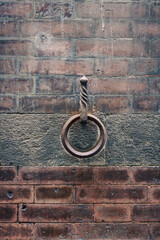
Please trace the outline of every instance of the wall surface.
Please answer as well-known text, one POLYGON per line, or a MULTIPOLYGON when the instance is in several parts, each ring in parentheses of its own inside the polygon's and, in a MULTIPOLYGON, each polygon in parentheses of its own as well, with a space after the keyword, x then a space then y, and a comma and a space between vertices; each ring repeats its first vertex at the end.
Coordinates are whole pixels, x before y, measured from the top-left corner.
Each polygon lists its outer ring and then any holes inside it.
MULTIPOLYGON (((47 240, 72 239, 83 240, 88 239, 99 240, 103 239, 114 240, 160 240, 160 186, 160 117, 160 60, 160 0, 154 0, 11 0, 1 0, 0 5, 0 166, 0 240, 47 240), (62 146, 60 136, 63 125, 71 117, 79 112, 79 80, 85 74, 89 81, 89 112, 95 115, 103 122, 107 132, 107 141, 101 152, 95 156, 88 158, 80 159, 67 153, 62 146)), ((78 122, 73 125, 69 133, 69 138, 73 146, 83 151, 89 150, 95 143, 98 135, 96 126, 90 122, 84 126, 78 122)))

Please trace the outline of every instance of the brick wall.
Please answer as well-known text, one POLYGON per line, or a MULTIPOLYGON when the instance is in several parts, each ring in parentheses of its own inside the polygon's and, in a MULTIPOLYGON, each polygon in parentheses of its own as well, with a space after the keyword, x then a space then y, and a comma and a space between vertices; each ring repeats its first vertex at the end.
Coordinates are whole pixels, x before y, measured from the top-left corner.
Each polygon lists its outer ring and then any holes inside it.
POLYGON ((90 111, 100 111, 105 114, 122 113, 129 113, 158 112, 159 104, 159 53, 160 45, 158 40, 160 31, 159 18, 159 3, 156 1, 110 1, 106 0, 96 1, 92 1, 88 0, 80 1, 69 0, 65 1, 17 1, 1 0, 0 11, 1 16, 0 23, 0 99, 0 111, 4 113, 62 113, 61 106, 63 106, 63 113, 74 113, 78 111, 76 103, 79 90, 76 83, 81 75, 87 74, 90 82, 90 92, 92 104, 90 111), (73 99, 76 99, 73 105, 73 99))
POLYGON ((160 239, 160 207, 159 203, 160 199, 160 168, 150 167, 91 167, 24 167, 20 168, 10 167, 0 167, 0 240, 45 239, 49 240, 58 239, 123 239, 127 240, 132 239, 141 240, 152 239, 156 240, 160 239))

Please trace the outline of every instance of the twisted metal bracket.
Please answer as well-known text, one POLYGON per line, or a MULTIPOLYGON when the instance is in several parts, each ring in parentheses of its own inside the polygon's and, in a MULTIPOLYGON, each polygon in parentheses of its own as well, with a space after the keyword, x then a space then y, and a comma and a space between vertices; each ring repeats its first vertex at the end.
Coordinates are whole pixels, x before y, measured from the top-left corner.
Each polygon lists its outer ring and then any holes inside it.
POLYGON ((80 91, 81 89, 80 96, 80 107, 79 111, 80 115, 80 119, 81 123, 85 123, 87 122, 88 106, 88 95, 87 86, 88 80, 84 75, 80 80, 80 91))

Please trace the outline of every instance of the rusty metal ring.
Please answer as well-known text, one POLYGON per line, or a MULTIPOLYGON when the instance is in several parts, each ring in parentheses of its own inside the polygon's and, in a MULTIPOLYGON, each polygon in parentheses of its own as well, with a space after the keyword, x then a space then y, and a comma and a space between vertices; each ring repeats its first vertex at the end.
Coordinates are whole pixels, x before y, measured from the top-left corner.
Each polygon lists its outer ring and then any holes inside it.
POLYGON ((64 147, 69 153, 77 157, 81 158, 85 158, 93 156, 102 150, 104 146, 106 139, 106 130, 103 124, 98 118, 91 114, 88 114, 88 120, 89 120, 95 123, 98 127, 99 131, 99 135, 98 140, 96 144, 91 150, 84 152, 78 151, 72 147, 68 139, 68 133, 69 129, 73 123, 80 119, 80 114, 78 114, 73 116, 64 124, 64 125, 61 132, 61 140, 64 147))

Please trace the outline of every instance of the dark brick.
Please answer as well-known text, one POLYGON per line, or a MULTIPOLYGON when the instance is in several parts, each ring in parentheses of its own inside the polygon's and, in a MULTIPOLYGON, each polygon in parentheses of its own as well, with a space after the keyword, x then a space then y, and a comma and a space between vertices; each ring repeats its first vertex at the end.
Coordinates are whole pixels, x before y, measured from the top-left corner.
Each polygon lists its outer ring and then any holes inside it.
POLYGON ((135 70, 134 74, 137 75, 157 75, 159 71, 158 62, 156 59, 151 58, 149 59, 138 59, 135 61, 134 68, 134 72, 135 70))
POLYGON ((16 25, 14 22, 1 22, 0 25, 0 36, 5 37, 11 36, 12 37, 17 36, 17 32, 16 25))
POLYGON ((40 186, 36 187, 36 202, 39 203, 72 203, 73 201, 73 187, 69 186, 45 186, 41 187, 40 186))
POLYGON ((99 205, 94 205, 94 221, 97 222, 124 222, 131 221, 131 211, 130 206, 122 205, 112 204, 114 205, 106 204, 107 205, 103 204, 104 205, 97 204, 99 205))
POLYGON ((0 59, 0 74, 15 74, 16 72, 16 65, 14 60, 12 59, 0 59))
POLYGON ((0 112, 12 112, 16 111, 16 101, 15 97, 11 97, 3 96, 5 97, 1 96, 0 99, 0 112))
POLYGON ((157 205, 160 201, 160 187, 158 186, 154 187, 150 187, 149 190, 150 203, 157 203, 157 205))
POLYGON ((73 238, 74 240, 74 226, 71 224, 59 224, 61 223, 55 224, 57 223, 51 224, 52 223, 46 224, 42 224, 42 223, 40 224, 36 224, 36 238, 39 239, 43 238, 48 240, 59 239, 68 239, 68 240, 73 238))
POLYGON ((160 107, 160 98, 156 97, 135 97, 133 100, 133 108, 135 112, 158 112, 160 107))
POLYGON ((107 168, 101 167, 97 167, 95 168, 94 169, 94 180, 96 184, 120 184, 129 183, 130 179, 129 178, 130 168, 114 167, 105 167, 107 168))
POLYGON ((19 171, 19 181, 20 183, 41 184, 82 184, 92 184, 93 170, 92 168, 88 167, 37 167, 39 168, 31 167, 21 167, 19 171))
POLYGON ((33 16, 33 7, 32 3, 17 3, 11 2, 7 2, 5 3, 1 3, 0 8, 0 13, 1 17, 5 17, 20 18, 28 18, 33 16))
POLYGON ((14 223, 10 224, 2 223, 0 225, 0 239, 3 240, 29 240, 34 239, 34 225, 30 224, 24 224, 14 223))
POLYGON ((3 185, 5 186, 0 186, 0 202, 3 203, 18 203, 22 202, 33 203, 34 191, 33 187, 17 186, 11 186, 3 185))
POLYGON ((13 205, 5 204, 0 204, 0 222, 16 222, 17 220, 17 206, 12 204, 13 205))
POLYGON ((157 2, 156 1, 154 5, 154 2, 151 6, 151 15, 153 19, 157 19, 157 21, 160 17, 160 4, 157 2))
POLYGON ((156 224, 151 224, 150 227, 151 236, 152 238, 151 239, 155 240, 159 240, 160 238, 160 224, 158 224, 154 223, 156 224))
POLYGON ((142 184, 159 184, 160 182, 160 168, 158 167, 151 167, 147 168, 143 167, 141 168, 135 168, 134 171, 134 180, 137 185, 137 183, 142 184))
POLYGON ((24 78, 20 79, 10 79, 6 78, 8 79, 0 79, 0 93, 31 93, 33 88, 33 81, 30 79, 22 79, 24 78))
POLYGON ((100 239, 117 240, 122 239, 126 240, 133 239, 140 240, 149 239, 149 232, 148 225, 146 224, 120 224, 116 223, 116 224, 93 223, 89 224, 85 224, 81 223, 83 224, 76 224, 76 235, 77 239, 100 239))
POLYGON ((120 186, 77 186, 76 189, 76 203, 124 203, 131 203, 146 202, 147 200, 147 194, 148 192, 146 187, 120 186))
POLYGON ((13 185, 16 181, 17 177, 17 172, 16 167, 0 167, 0 184, 7 184, 5 183, 9 184, 13 183, 13 185))
POLYGON ((19 219, 20 222, 69 222, 67 223, 74 222, 88 222, 93 221, 93 206, 89 205, 73 205, 71 204, 67 205, 63 204, 42 204, 30 204, 25 206, 23 204, 20 208, 19 219))
POLYGON ((151 88, 152 94, 154 94, 159 95, 160 93, 160 78, 158 77, 156 78, 152 78, 151 81, 151 88))
POLYGON ((133 221, 148 222, 152 222, 156 221, 156 222, 160 221, 160 205, 137 205, 133 207, 132 212, 132 219, 133 221))

